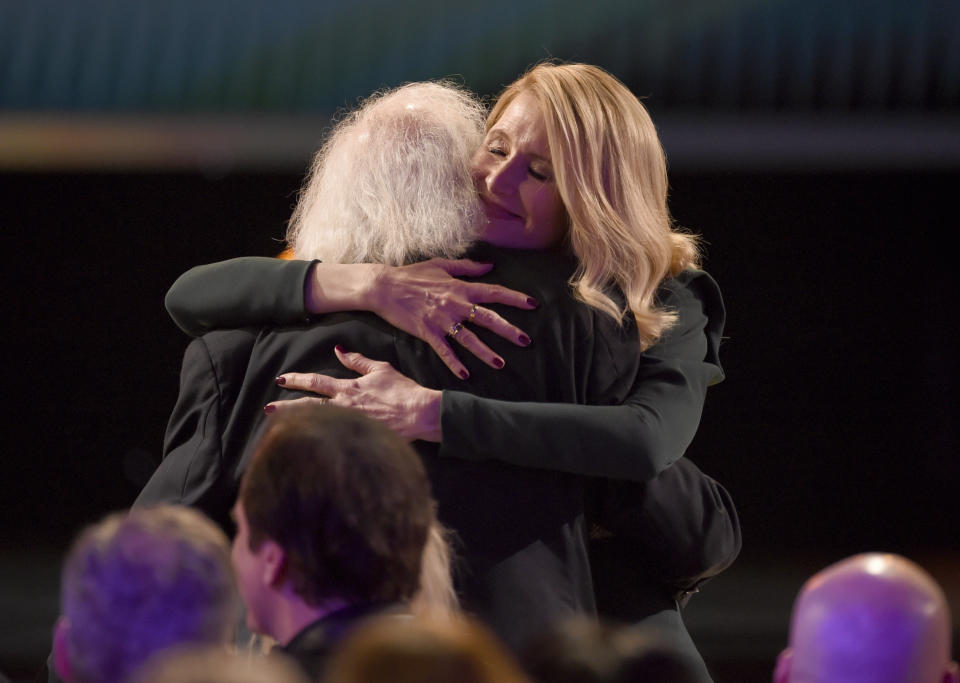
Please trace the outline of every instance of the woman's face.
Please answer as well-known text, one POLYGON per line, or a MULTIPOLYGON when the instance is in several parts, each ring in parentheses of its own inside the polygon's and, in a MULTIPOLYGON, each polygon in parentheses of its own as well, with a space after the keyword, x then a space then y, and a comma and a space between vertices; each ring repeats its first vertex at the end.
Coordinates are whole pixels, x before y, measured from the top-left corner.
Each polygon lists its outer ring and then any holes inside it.
POLYGON ((487 221, 483 231, 483 240, 495 245, 516 248, 539 249, 555 245, 563 238, 566 228, 566 214, 555 184, 544 119, 536 100, 530 94, 520 94, 506 107, 498 121, 487 133, 482 146, 473 157, 472 167, 474 180, 484 207, 487 221))

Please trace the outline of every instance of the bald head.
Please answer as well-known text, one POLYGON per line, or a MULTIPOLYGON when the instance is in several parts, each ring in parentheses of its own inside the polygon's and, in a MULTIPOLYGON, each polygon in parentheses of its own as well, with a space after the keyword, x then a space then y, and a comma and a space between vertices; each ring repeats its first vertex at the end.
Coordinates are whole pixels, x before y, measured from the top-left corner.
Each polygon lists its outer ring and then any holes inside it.
POLYGON ((794 606, 790 632, 790 645, 780 656, 774 678, 776 683, 938 683, 956 680, 956 665, 950 662, 950 617, 944 593, 932 577, 916 564, 898 555, 871 553, 850 557, 819 572, 806 582, 794 606))

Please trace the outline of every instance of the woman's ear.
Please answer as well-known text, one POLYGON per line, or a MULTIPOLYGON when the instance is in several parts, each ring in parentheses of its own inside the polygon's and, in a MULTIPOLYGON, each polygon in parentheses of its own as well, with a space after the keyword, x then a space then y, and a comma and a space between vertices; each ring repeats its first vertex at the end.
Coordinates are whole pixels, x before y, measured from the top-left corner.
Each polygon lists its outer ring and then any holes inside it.
POLYGON ((70 630, 70 623, 68 618, 64 616, 60 616, 55 624, 53 632, 53 661, 55 669, 61 678, 67 683, 72 683, 74 677, 69 656, 69 649, 68 645, 70 630))

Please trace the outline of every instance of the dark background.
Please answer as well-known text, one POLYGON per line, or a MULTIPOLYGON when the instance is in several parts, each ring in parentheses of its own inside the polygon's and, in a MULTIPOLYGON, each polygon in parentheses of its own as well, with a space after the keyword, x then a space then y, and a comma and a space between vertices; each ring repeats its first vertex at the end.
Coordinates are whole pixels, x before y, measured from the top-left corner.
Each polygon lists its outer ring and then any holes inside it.
POLYGON ((829 563, 866 549, 898 552, 918 560, 940 580, 960 616, 960 554, 957 550, 957 313, 953 238, 960 165, 960 66, 956 4, 879 2, 832 10, 793 2, 609 3, 573 22, 574 8, 538 6, 489 27, 465 10, 452 37, 426 21, 450 11, 427 2, 412 4, 404 43, 386 6, 370 3, 379 22, 326 49, 352 50, 337 69, 323 68, 316 43, 290 34, 292 21, 334 33, 325 3, 240 3, 221 22, 173 2, 165 13, 103 1, 89 17, 69 3, 37 2, 33 10, 0 0, 0 220, 13 248, 4 265, 4 427, 0 506, 0 671, 27 679, 42 658, 57 606, 57 563, 79 527, 130 503, 159 459, 165 422, 176 397, 180 359, 187 340, 164 313, 163 295, 176 276, 194 264, 241 255, 275 255, 310 153, 333 110, 383 85, 456 73, 482 94, 491 95, 536 59, 551 55, 604 65, 647 99, 671 162, 671 208, 678 222, 704 236, 707 268, 721 285, 729 311, 722 356, 728 379, 710 391, 700 432, 688 455, 731 490, 741 516, 745 547, 736 565, 697 595, 686 612, 691 630, 720 682, 769 680, 776 651, 785 644, 790 605, 804 578, 829 563), (149 53, 139 61, 82 55, 105 44, 118 56, 138 45, 149 53), (138 41, 103 38, 140 21, 154 28, 138 41), (212 135, 209 149, 195 150, 198 126, 224 131, 241 120, 239 131, 212 135), (159 150, 146 144, 159 122, 176 124, 159 150), (164 38, 191 26, 180 60, 164 38), (197 48, 216 26, 224 57, 197 48), (111 132, 126 124, 140 133, 118 147, 111 132), (56 31, 58 50, 40 51, 44 31, 56 31), (194 74, 176 81, 176 67, 194 74))

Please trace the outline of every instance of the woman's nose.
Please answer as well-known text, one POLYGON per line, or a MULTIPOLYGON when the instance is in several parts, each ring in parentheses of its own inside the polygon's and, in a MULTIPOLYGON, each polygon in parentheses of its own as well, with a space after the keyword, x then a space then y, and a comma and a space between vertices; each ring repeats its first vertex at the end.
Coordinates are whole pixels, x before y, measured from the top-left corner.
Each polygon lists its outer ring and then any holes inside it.
POLYGON ((488 171, 486 178, 487 187, 489 192, 496 195, 509 195, 516 191, 515 165, 509 159, 504 161, 491 167, 488 171))

